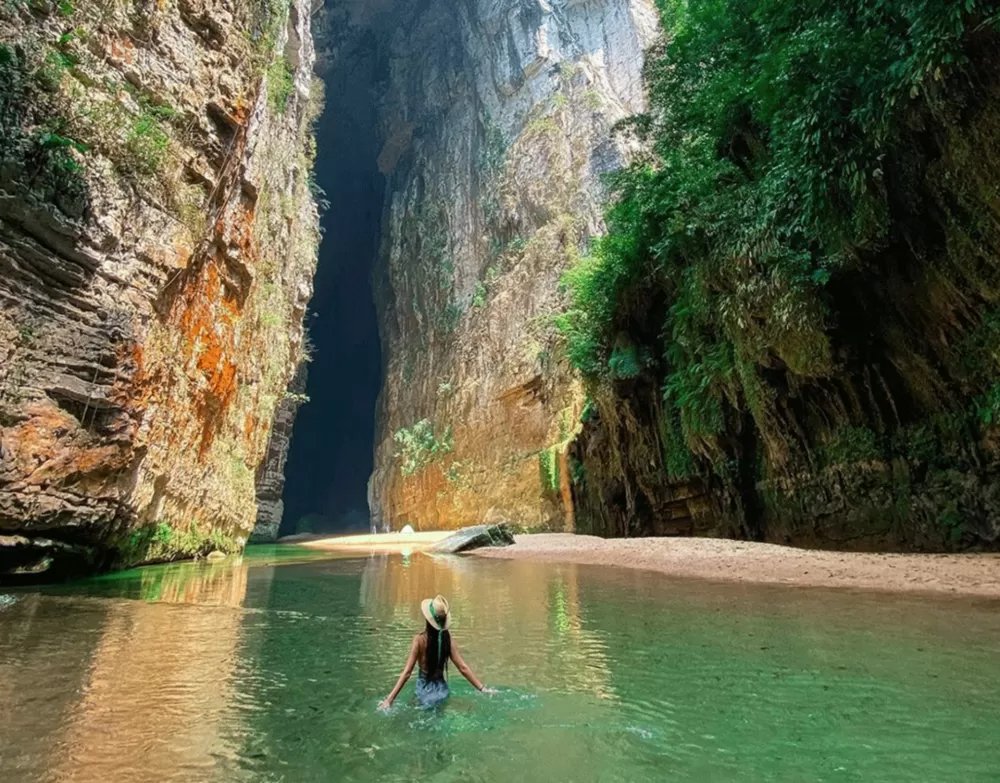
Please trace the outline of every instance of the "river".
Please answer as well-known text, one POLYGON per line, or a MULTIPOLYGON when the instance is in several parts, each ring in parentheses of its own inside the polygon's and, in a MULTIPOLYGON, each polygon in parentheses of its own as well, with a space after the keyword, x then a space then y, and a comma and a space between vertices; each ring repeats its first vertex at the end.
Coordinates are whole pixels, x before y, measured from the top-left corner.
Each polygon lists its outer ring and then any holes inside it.
POLYGON ((679 581, 654 573, 611 568, 412 555, 333 557, 288 547, 253 547, 239 561, 147 567, 67 585, 2 593, 0 605, 0 780, 9 781, 558 781, 996 781, 1000 775, 1000 605, 997 601, 679 581), (413 634, 420 626, 418 600, 441 592, 452 601, 454 635, 471 665, 499 693, 484 697, 452 673, 452 697, 442 710, 420 711, 411 702, 411 684, 388 715, 375 710, 401 668, 413 634))

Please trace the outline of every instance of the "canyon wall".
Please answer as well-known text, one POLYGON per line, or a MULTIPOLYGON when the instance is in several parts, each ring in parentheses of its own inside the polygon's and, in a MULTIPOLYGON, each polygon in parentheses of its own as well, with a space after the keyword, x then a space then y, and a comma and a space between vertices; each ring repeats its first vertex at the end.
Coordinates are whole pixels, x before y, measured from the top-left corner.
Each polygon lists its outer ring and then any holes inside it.
POLYGON ((381 112, 384 146, 378 162, 388 179, 382 256, 375 280, 385 367, 376 436, 376 464, 369 490, 373 521, 382 527, 448 528, 502 519, 534 528, 569 529, 574 525, 567 448, 578 428, 585 395, 560 351, 551 317, 563 304, 559 277, 602 228, 603 175, 624 165, 630 150, 610 133, 613 124, 645 107, 641 70, 644 52, 659 30, 653 6, 644 0, 441 2, 416 12, 390 37, 381 112))
MULTIPOLYGON (((837 548, 935 550, 1000 545, 1000 388, 997 384, 997 89, 996 20, 975 9, 893 8, 885 18, 859 2, 856 13, 810 7, 800 21, 820 31, 805 50, 818 61, 800 72, 795 55, 782 64, 782 4, 762 6, 773 37, 739 39, 740 23, 728 31, 739 50, 761 44, 773 67, 805 93, 838 89, 855 77, 851 61, 819 58, 830 23, 858 28, 934 30, 927 38, 902 36, 895 50, 873 45, 871 73, 845 92, 842 113, 824 114, 825 96, 789 125, 820 125, 797 149, 818 148, 818 190, 855 215, 824 251, 815 234, 788 244, 816 269, 789 273, 774 242, 799 229, 796 207, 760 217, 766 229, 742 246, 733 239, 751 224, 734 199, 732 226, 697 209, 742 176, 764 176, 783 128, 778 111, 771 127, 756 117, 778 104, 799 111, 794 93, 774 97, 761 82, 747 88, 742 76, 760 66, 750 57, 716 94, 704 85, 727 75, 725 58, 704 64, 726 18, 741 19, 739 3, 691 12, 700 21, 659 40, 660 19, 645 2, 521 2, 440 3, 412 15, 389 42, 381 115, 387 188, 383 253, 375 282, 386 362, 369 505, 381 526, 450 527, 500 519, 531 527, 620 535, 722 535, 837 548), (688 134, 734 168, 687 204, 690 183, 656 174, 678 162, 671 154, 688 134), (600 177, 638 159, 615 247, 587 257, 588 239, 602 233, 607 198, 600 177), (894 99, 886 127, 861 122, 870 90, 891 89, 895 73, 943 58, 894 99), (737 245, 727 263, 670 257, 684 233, 715 246, 737 245), (704 105, 718 126, 675 112, 692 97, 675 89, 709 93, 704 105), (840 148, 857 140, 869 177, 862 197, 846 184, 860 165, 840 148), (687 63, 672 41, 701 35, 704 48, 687 63), (612 133, 614 122, 633 115, 632 133, 612 133), (569 287, 581 296, 570 303, 560 281, 575 266, 569 287), (608 314, 602 333, 579 325, 608 314), (670 81, 685 67, 689 82, 670 81)), ((710 163, 691 166, 690 181, 710 178, 710 163)), ((741 202, 753 212, 762 200, 759 191, 741 202)), ((809 173, 796 170, 784 191, 809 173)))
POLYGON ((255 473, 265 454, 273 418, 302 357, 302 315, 309 299, 318 237, 316 208, 308 180, 313 157, 310 125, 320 98, 312 79, 313 51, 307 3, 176 0, 108 4, 13 0, 0 7, 0 470, 0 574, 37 576, 241 548, 256 518, 255 473))
POLYGON ((753 4, 681 4, 664 16, 675 34, 648 61, 651 107, 640 130, 650 142, 647 158, 619 180, 605 242, 571 278, 573 305, 563 323, 569 353, 586 378, 592 402, 571 450, 578 530, 607 536, 701 533, 838 549, 943 551, 1000 548, 1000 134, 1000 25, 989 4, 873 6, 854 1, 791 10, 781 2, 753 4), (765 80, 746 80, 750 72, 769 74, 765 80))

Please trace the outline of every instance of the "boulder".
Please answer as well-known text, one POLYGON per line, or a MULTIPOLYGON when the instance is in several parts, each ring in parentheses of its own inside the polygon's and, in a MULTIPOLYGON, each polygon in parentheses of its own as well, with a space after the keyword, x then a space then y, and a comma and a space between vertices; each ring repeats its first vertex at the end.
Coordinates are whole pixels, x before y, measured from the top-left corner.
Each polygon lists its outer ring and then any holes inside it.
POLYGON ((503 524, 484 525, 486 524, 464 528, 439 542, 428 550, 433 553, 455 554, 483 547, 497 547, 508 546, 514 543, 514 537, 507 525, 503 524))

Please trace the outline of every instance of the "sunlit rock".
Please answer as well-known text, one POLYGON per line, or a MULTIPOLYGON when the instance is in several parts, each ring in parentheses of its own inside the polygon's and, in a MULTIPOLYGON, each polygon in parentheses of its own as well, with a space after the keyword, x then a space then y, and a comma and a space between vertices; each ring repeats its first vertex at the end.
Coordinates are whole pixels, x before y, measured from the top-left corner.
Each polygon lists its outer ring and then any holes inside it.
POLYGON ((255 524, 255 471, 265 454, 273 419, 303 354, 302 317, 310 294, 317 239, 316 205, 309 186, 312 47, 309 4, 297 0, 283 7, 218 0, 210 3, 154 4, 140 11, 127 4, 4 4, 0 9, 0 91, 4 92, 0 145, 0 532, 29 540, 30 545, 0 548, 0 572, 23 567, 22 553, 45 548, 55 565, 74 547, 87 550, 86 568, 204 554, 213 549, 238 549, 255 524))

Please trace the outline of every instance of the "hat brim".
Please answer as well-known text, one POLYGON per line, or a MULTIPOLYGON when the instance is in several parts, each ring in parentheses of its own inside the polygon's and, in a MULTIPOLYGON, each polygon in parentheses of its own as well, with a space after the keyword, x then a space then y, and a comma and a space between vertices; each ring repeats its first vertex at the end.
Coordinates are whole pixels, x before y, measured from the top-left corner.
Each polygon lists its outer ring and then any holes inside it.
POLYGON ((448 630, 450 623, 450 612, 446 613, 444 624, 440 624, 432 612, 431 607, 434 599, 425 599, 421 601, 421 611, 428 623, 438 630, 448 630))

